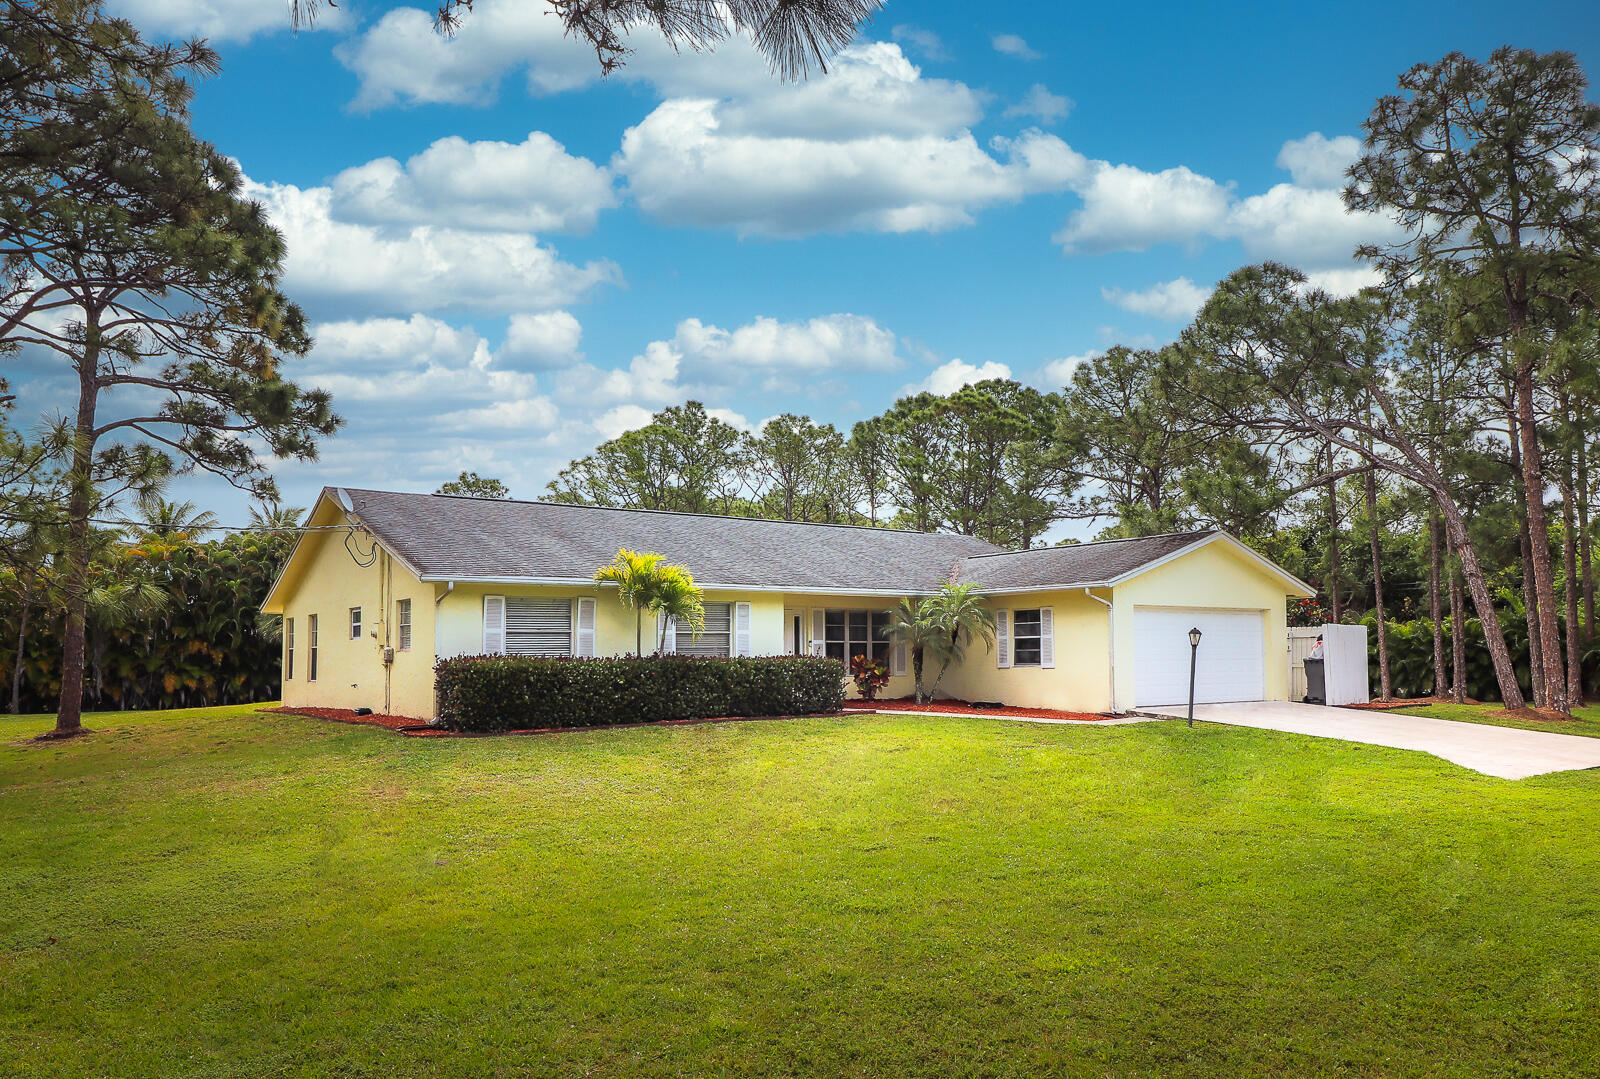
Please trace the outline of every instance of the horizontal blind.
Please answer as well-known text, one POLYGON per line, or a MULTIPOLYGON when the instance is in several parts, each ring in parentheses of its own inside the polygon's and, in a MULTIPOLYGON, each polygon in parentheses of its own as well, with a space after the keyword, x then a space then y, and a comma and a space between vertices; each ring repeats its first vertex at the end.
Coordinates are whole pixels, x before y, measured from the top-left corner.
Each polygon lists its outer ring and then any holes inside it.
POLYGON ((544 656, 568 656, 572 654, 572 604, 570 599, 538 599, 526 597, 506 597, 505 604, 506 651, 510 654, 544 656))
POLYGON ((705 603, 703 606, 705 629, 700 638, 694 639, 687 633, 680 633, 677 642, 678 654, 728 657, 731 653, 731 603, 705 603))

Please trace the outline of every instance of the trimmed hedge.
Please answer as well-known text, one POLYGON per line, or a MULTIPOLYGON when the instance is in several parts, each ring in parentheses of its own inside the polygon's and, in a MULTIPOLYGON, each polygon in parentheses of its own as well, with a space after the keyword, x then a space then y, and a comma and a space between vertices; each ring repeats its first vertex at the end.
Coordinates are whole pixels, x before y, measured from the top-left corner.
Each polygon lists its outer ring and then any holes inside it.
POLYGON ((844 698, 844 665, 836 660, 810 656, 718 658, 683 656, 627 657, 590 659, 491 655, 442 659, 436 666, 440 722, 454 730, 481 732, 536 728, 577 727, 702 718, 812 714, 839 710, 844 698))

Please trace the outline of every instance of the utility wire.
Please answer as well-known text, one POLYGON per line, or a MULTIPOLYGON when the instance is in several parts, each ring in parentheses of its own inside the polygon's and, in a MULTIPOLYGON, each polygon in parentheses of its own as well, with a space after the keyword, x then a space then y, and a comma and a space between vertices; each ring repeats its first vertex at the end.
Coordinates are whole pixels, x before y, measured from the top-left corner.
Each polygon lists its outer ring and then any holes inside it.
MULTIPOLYGON (((354 532, 358 527, 351 525, 298 526, 248 526, 210 525, 194 529, 194 533, 215 532, 249 533, 254 532, 283 532, 300 534, 319 532, 354 532)), ((93 524, 137 529, 143 531, 155 531, 149 522, 122 519, 102 518, 90 518, 89 522, 93 524)), ((186 531, 181 528, 174 527, 170 531, 179 532, 186 531)))

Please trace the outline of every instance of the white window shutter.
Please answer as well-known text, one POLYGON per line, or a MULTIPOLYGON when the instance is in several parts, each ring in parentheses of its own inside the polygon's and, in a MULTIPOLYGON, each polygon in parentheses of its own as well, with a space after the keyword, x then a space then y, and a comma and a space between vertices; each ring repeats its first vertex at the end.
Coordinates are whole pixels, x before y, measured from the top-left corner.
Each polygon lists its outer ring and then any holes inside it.
POLYGON ((812 614, 812 629, 810 649, 811 654, 818 656, 825 655, 826 612, 821 609, 813 609, 812 614))
POLYGON ((903 637, 897 636, 891 647, 891 675, 899 676, 907 674, 907 658, 908 650, 907 645, 903 637))
POLYGON ((661 654, 674 654, 676 650, 676 620, 658 611, 656 623, 656 638, 661 644, 661 654), (665 627, 665 635, 662 637, 663 623, 665 627))
POLYGON ((734 656, 748 657, 752 655, 751 630, 751 604, 747 602, 736 602, 734 606, 732 644, 734 656))
POLYGON ((1012 662, 1010 632, 1010 610, 996 610, 996 639, 997 667, 1002 668, 1011 668, 1012 662))
POLYGON ((485 654, 504 654, 506 650, 505 619, 505 596, 486 595, 483 600, 483 650, 485 654))
POLYGON ((1042 607, 1040 611, 1040 627, 1041 639, 1040 666, 1047 669, 1054 668, 1053 623, 1053 607, 1042 607))
POLYGON ((576 608, 574 642, 574 654, 581 658, 596 658, 596 599, 580 596, 576 601, 576 608))

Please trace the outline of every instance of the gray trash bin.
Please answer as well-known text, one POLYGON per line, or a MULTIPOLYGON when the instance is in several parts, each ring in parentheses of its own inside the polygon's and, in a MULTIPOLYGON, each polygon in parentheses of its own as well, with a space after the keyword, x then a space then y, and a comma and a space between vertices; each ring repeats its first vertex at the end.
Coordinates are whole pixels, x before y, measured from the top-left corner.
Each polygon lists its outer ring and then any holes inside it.
POLYGON ((1314 704, 1326 704, 1326 698, 1324 660, 1309 658, 1304 661, 1307 683, 1307 692, 1304 702, 1314 704))

